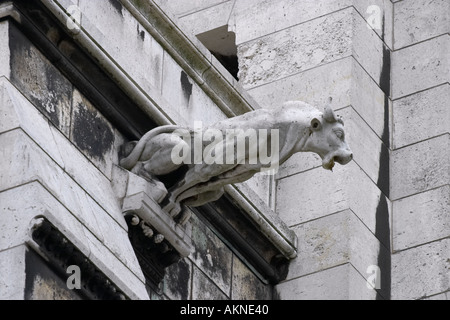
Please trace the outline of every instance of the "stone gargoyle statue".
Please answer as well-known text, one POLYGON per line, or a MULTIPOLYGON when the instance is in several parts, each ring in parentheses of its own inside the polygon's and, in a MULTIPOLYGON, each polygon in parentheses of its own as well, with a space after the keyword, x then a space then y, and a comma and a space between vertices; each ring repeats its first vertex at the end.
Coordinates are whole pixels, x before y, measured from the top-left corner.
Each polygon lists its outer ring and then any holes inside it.
POLYGON ((182 212, 183 204, 194 207, 216 200, 222 196, 225 185, 241 182, 249 179, 258 172, 273 174, 279 166, 296 152, 313 152, 321 156, 323 168, 331 170, 336 162, 344 165, 352 160, 352 152, 346 142, 343 121, 335 115, 328 103, 323 112, 308 104, 300 101, 289 101, 277 108, 269 109, 260 109, 216 123, 204 129, 191 129, 173 125, 169 125, 158 127, 146 133, 140 140, 127 143, 122 148, 121 166, 150 181, 160 190, 157 201, 165 211, 182 224, 189 219, 189 215, 182 212), (168 188, 160 181, 160 177, 179 171, 181 167, 185 168, 168 188))

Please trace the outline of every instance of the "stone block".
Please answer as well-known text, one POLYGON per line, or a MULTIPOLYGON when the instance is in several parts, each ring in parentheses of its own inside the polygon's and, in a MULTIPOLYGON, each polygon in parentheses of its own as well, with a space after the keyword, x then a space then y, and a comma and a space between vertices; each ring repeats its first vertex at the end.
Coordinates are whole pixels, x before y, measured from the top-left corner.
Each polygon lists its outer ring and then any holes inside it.
POLYGON ((10 27, 10 42, 11 58, 10 62, 11 70, 11 81, 52 123, 57 128, 67 136, 69 135, 71 105, 72 97, 72 85, 52 63, 15 27, 10 27))
POLYGON ((446 34, 441 36, 428 40, 406 48, 393 52, 392 57, 392 98, 395 99, 420 91, 449 82, 450 68, 450 61, 448 58, 448 53, 450 50, 450 35, 446 34))
POLYGON ((8 78, 10 77, 10 59, 11 55, 9 45, 9 23, 7 20, 3 20, 5 21, 0 22, 0 43, 2 43, 2 45, 0 49, 0 76, 4 76, 8 78))
POLYGON ((98 3, 87 0, 79 0, 79 6, 82 16, 81 22, 82 26, 86 31, 113 60, 146 92, 152 95, 160 92, 162 71, 163 50, 160 44, 152 38, 148 32, 138 22, 131 13, 126 10, 119 1, 115 0, 103 1, 98 3), (132 51, 133 55, 129 56, 132 51))
POLYGON ((186 257, 178 262, 170 266, 166 270, 166 275, 163 281, 163 291, 166 296, 171 300, 187 300, 191 299, 191 293, 192 271, 192 263, 186 257))
POLYGON ((168 10, 175 15, 180 16, 195 12, 202 10, 221 4, 225 2, 232 2, 229 0, 198 0, 194 1, 176 0, 154 0, 159 6, 168 10))
POLYGON ((430 296, 443 292, 448 291, 450 287, 450 240, 449 238, 406 250, 392 255, 392 299, 397 300, 401 300, 418 299, 430 296))
POLYGON ((201 270, 194 266, 193 268, 192 291, 192 300, 227 300, 228 298, 226 294, 217 287, 215 283, 206 276, 201 270))
POLYGON ((245 1, 237 1, 233 10, 232 21, 236 27, 238 39, 237 43, 239 44, 288 28, 351 6, 354 6, 361 16, 370 22, 377 18, 381 23, 374 23, 374 29, 381 37, 384 35, 388 44, 393 40, 389 38, 392 28, 392 3, 388 0, 331 0, 323 3, 311 0, 302 1, 290 0, 275 1, 265 0, 249 0, 245 1), (375 17, 373 12, 368 10, 370 6, 376 6, 379 8, 375 17), (385 25, 382 24, 383 20, 385 25))
POLYGON ((393 202, 393 247, 394 251, 405 249, 450 236, 450 186, 448 185, 399 200, 393 202))
POLYGON ((350 7, 333 13, 275 33, 238 45, 238 53, 240 70, 239 75, 240 82, 248 89, 270 82, 343 58, 352 56, 358 61, 377 83, 381 83, 382 74, 388 66, 383 66, 385 47, 378 35, 369 28, 364 20, 353 7, 350 7))
POLYGON ((394 21, 395 27, 394 31, 395 43, 395 49, 397 49, 450 32, 450 3, 446 0, 411 0, 399 2, 395 4, 395 14, 394 21))
POLYGON ((321 167, 278 180, 276 210, 280 217, 287 225, 292 226, 330 214, 350 209, 356 214, 371 231, 375 234, 377 222, 377 211, 389 216, 390 206, 390 201, 382 194, 377 186, 355 162, 351 162, 345 166, 336 166, 333 172, 325 170, 321 167))
POLYGON ((376 297, 376 291, 367 288, 366 281, 361 275, 351 264, 347 263, 336 267, 325 270, 302 277, 281 283, 275 287, 281 300, 374 300, 376 297))
POLYGON ((24 292, 26 280, 25 267, 25 253, 27 248, 24 244, 10 249, 2 251, 0 251, 0 300, 24 300, 24 292))
MULTIPOLYGON (((376 266, 385 263, 382 259, 389 259, 389 251, 379 241, 374 235, 351 210, 347 210, 302 224, 293 228, 298 238, 298 257, 291 262, 287 279, 292 279, 326 269, 347 263, 349 263, 361 274, 365 277, 369 277, 370 274, 366 273, 367 268, 372 265, 376 266)), ((387 275, 383 274, 387 270, 382 270, 382 277, 387 275)))
POLYGON ((107 177, 111 178, 112 162, 115 138, 114 129, 109 122, 76 88, 73 93, 72 110, 72 120, 70 136, 71 141, 78 147, 89 160, 93 162, 100 171, 107 177))
POLYGON ((63 161, 55 142, 54 141, 52 132, 50 128, 48 120, 44 117, 42 113, 37 110, 35 106, 30 103, 6 78, 0 78, 0 99, 1 103, 0 108, 0 113, 2 116, 0 123, 0 132, 6 132, 20 127, 29 136, 57 163, 61 166, 63 165, 63 161))
POLYGON ((216 5, 207 7, 203 10, 194 12, 186 15, 180 16, 179 20, 180 26, 184 27, 182 30, 193 35, 197 35, 201 33, 215 29, 219 27, 227 25, 230 17, 231 11, 234 5, 234 1, 226 1, 216 5))
POLYGON ((238 77, 245 88, 249 89, 311 68, 326 63, 351 55, 352 33, 352 9, 347 9, 330 15, 309 21, 303 24, 261 37, 251 41, 238 45, 239 71, 238 77), (339 42, 334 40, 339 38, 339 42))
POLYGON ((85 235, 82 227, 79 221, 51 194, 38 182, 32 182, 27 184, 1 192, 0 195, 0 230, 2 230, 0 240, 0 248, 3 250, 17 246, 24 243, 30 239, 29 231, 32 226, 34 218, 40 216, 44 216, 74 243, 78 249, 88 256, 89 254, 89 248, 85 242, 85 235))
POLYGON ((448 150, 450 150, 450 134, 445 134, 422 142, 393 151, 391 155, 391 199, 394 200, 404 197, 422 192, 448 184, 450 180, 450 165, 448 161, 448 150))
POLYGON ((447 102, 450 101, 450 85, 447 83, 440 86, 393 101, 393 136, 394 148, 398 148, 436 136, 450 132, 450 126, 448 122, 450 118, 450 109, 447 102))
POLYGON ((218 121, 227 118, 223 113, 206 94, 194 80, 190 78, 184 70, 176 63, 174 59, 167 54, 164 54, 164 74, 162 84, 162 98, 166 100, 169 107, 165 111, 169 113, 171 117, 180 125, 185 125, 193 127, 195 121, 202 121, 204 127, 218 121))
MULTIPOLYGON (((190 257, 196 267, 209 277, 222 292, 229 293, 231 286, 232 254, 230 250, 210 229, 194 216, 191 218, 192 228, 192 240, 195 250, 190 257)), ((194 272, 194 283, 196 282, 195 277, 196 274, 201 274, 198 272, 194 272)), ((193 290, 193 299, 195 295, 193 290)), ((201 292, 196 293, 201 295, 201 292)))
POLYGON ((233 258, 233 270, 231 298, 233 300, 272 300, 272 289, 271 285, 265 284, 252 273, 248 267, 240 260, 235 256, 233 258))
POLYGON ((107 177, 100 171, 67 139, 57 131, 51 128, 55 142, 62 156, 64 165, 63 170, 75 181, 114 219, 126 230, 126 223, 123 217, 119 202, 111 186, 111 184, 107 177))

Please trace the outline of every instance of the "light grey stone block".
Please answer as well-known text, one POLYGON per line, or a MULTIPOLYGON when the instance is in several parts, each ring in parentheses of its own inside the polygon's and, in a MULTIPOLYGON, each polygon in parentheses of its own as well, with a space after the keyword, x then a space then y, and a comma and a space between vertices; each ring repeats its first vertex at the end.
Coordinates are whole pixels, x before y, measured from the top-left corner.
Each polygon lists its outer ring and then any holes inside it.
POLYGON ((409 0, 400 2, 395 4, 395 14, 394 21, 395 27, 394 31, 395 43, 395 50, 412 44, 450 32, 450 2, 446 0, 409 0))
POLYGON ((205 126, 226 118, 223 113, 206 94, 195 81, 190 78, 186 73, 175 61, 170 55, 164 54, 164 74, 162 84, 162 97, 168 102, 169 108, 165 111, 170 113, 171 118, 176 120, 179 125, 185 125, 193 127, 195 121, 201 121, 205 126))
POLYGON ((395 251, 405 249, 450 236, 450 186, 447 185, 440 188, 425 192, 393 202, 393 248, 395 251))
POLYGON ((450 109, 448 106, 450 99, 450 85, 447 83, 440 86, 402 98, 393 102, 393 136, 394 148, 398 148, 436 136, 450 132, 450 126, 449 122, 450 116, 450 109))
POLYGON ((293 228, 298 238, 298 257, 291 262, 287 279, 292 279, 326 269, 347 263, 351 263, 354 268, 361 274, 367 278, 370 274, 366 273, 367 268, 372 265, 379 265, 380 249, 384 256, 389 255, 387 249, 381 245, 379 241, 374 235, 358 218, 351 210, 346 210, 341 212, 302 224, 293 228))
POLYGON ((446 134, 426 141, 409 146, 393 151, 391 155, 391 199, 394 200, 445 185, 450 183, 450 164, 448 160, 448 150, 450 150, 450 134, 446 134))
POLYGON ((124 7, 117 1, 108 1, 94 2, 87 0, 80 0, 79 6, 82 14, 81 24, 88 34, 94 38, 95 40, 140 87, 149 93, 156 93, 160 91, 161 85, 163 49, 124 7))
POLYGON ((231 0, 197 0, 193 1, 179 0, 154 0, 159 6, 168 10, 175 15, 179 16, 184 15, 209 8, 220 4, 226 2, 231 2, 231 0))
POLYGON ((392 98, 395 99, 426 89, 449 82, 450 68, 450 61, 447 54, 450 50, 450 35, 446 34, 394 52, 392 53, 392 98))
POLYGON ((29 232, 34 218, 38 216, 44 216, 74 243, 79 250, 88 256, 90 251, 85 242, 85 235, 82 227, 79 221, 51 194, 38 182, 32 182, 27 184, 1 192, 0 195, 0 228, 1 232, 0 243, 1 250, 11 248, 22 244, 29 240, 30 236, 29 232))
POLYGON ((276 210, 281 218, 287 225, 292 226, 330 214, 349 209, 353 211, 374 234, 376 227, 376 213, 382 199, 387 201, 388 210, 390 210, 390 203, 375 184, 355 162, 351 162, 345 166, 336 166, 333 172, 327 171, 322 168, 318 168, 310 170, 282 179, 278 181, 277 191, 276 210))
POLYGON ((10 74, 10 60, 9 37, 9 22, 5 20, 1 22, 0 23, 0 43, 2 43, 2 46, 0 48, 0 76, 4 76, 8 78, 9 78, 10 74))
POLYGON ((281 283, 275 286, 281 300, 374 300, 376 296, 376 291, 367 288, 365 279, 355 270, 351 264, 347 263, 336 267, 325 270, 302 277, 281 283))
POLYGON ((450 286, 450 239, 447 238, 394 254, 392 257, 392 299, 396 300, 417 299, 437 294, 449 290, 450 286))
POLYGON ((312 20, 306 23, 290 28, 238 45, 239 71, 239 80, 247 89, 288 76, 337 59, 351 55, 352 33, 352 9, 347 9, 327 16, 312 20), (341 28, 336 28, 336 23, 340 24, 341 28), (334 39, 340 39, 339 43, 334 39))
POLYGON ((55 142, 62 156, 64 165, 63 170, 75 181, 95 200, 100 204, 111 217, 125 229, 126 228, 126 224, 122 215, 118 200, 115 195, 108 178, 101 173, 73 144, 57 131, 51 127, 55 142))
POLYGON ((25 253, 27 248, 24 244, 10 249, 1 251, 0 252, 0 300, 24 300, 24 292, 26 280, 25 265, 25 253))
POLYGON ((337 11, 353 5, 358 11, 360 15, 370 22, 374 19, 380 19, 380 24, 375 24, 375 31, 382 37, 383 31, 388 44, 393 40, 389 38, 392 30, 392 3, 388 0, 332 0, 324 2, 319 2, 311 0, 302 1, 294 0, 271 1, 269 0, 248 0, 246 1, 236 1, 232 22, 235 24, 237 32, 237 43, 240 44, 258 38, 262 36, 282 30, 337 11), (373 16, 372 11, 368 11, 369 6, 378 6, 377 17, 373 16), (383 16, 385 25, 383 30, 383 16))
POLYGON ((54 141, 52 132, 48 121, 12 84, 5 78, 0 78, 0 99, 1 103, 0 108, 0 112, 2 116, 0 123, 0 132, 4 132, 18 128, 20 128, 24 131, 57 163, 62 166, 63 163, 61 155, 54 141))
POLYGON ((179 19, 180 26, 183 27, 183 31, 192 35, 197 35, 204 32, 208 31, 227 25, 230 17, 231 11, 234 5, 234 1, 226 1, 213 6, 207 7, 203 10, 194 12, 190 14, 181 16, 179 19))
POLYGON ((350 56, 354 56, 371 76, 379 83, 383 68, 384 44, 377 34, 370 29, 365 21, 353 7, 348 8, 304 23, 251 41, 238 46, 238 53, 240 70, 239 75, 241 83, 248 89, 327 63, 350 56))

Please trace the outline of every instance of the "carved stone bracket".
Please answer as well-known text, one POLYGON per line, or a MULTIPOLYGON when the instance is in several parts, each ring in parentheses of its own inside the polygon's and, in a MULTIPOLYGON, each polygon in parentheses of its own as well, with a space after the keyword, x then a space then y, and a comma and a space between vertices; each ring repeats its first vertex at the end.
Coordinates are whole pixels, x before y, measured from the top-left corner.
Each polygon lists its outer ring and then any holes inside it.
POLYGON ((127 193, 123 201, 122 210, 129 228, 129 237, 143 272, 146 278, 147 285, 158 291, 158 287, 165 274, 165 269, 172 264, 178 262, 181 258, 186 257, 192 252, 192 245, 190 235, 190 222, 181 225, 172 217, 167 213, 161 209, 160 205, 156 202, 161 195, 158 188, 152 183, 129 172, 127 193))

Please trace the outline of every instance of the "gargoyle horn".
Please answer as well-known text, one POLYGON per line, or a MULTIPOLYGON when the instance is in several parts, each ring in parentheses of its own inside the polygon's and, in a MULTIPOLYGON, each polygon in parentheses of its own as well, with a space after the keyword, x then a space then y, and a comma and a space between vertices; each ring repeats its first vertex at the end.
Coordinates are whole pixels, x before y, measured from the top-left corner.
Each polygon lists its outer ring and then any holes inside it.
POLYGON ((323 116, 324 120, 330 123, 333 123, 338 121, 338 120, 334 112, 331 107, 332 98, 330 97, 328 100, 328 102, 325 108, 323 116))

